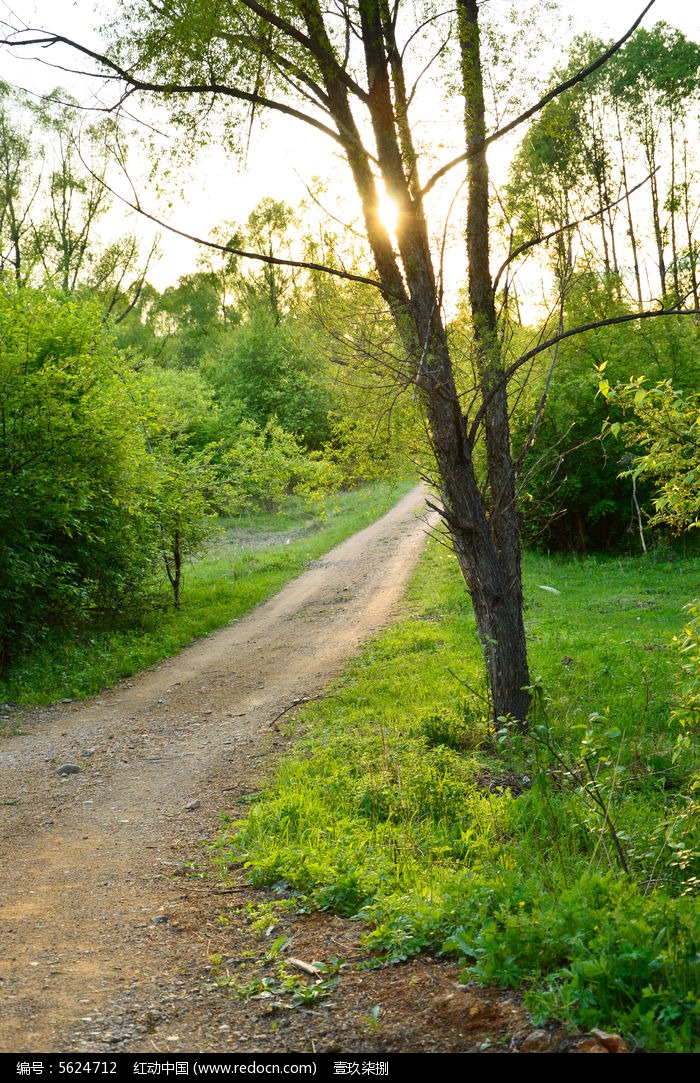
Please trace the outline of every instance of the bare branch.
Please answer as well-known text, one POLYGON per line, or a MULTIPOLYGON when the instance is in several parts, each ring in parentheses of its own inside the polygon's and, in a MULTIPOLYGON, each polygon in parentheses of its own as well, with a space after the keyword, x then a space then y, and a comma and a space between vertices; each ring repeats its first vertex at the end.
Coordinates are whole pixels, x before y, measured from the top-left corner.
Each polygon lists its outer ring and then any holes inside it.
POLYGON ((515 362, 503 371, 500 378, 483 401, 471 424, 469 440, 475 440, 478 428, 485 416, 490 399, 497 391, 503 388, 520 368, 537 355, 558 345, 561 341, 606 327, 654 318, 670 316, 691 316, 700 317, 700 309, 683 309, 680 304, 670 308, 662 308, 644 312, 632 313, 591 322, 563 332, 545 341, 524 354, 515 362))
POLYGON ((311 261, 287 259, 241 249, 191 234, 172 225, 143 209, 138 202, 131 201, 112 188, 104 180, 100 181, 108 191, 127 206, 148 220, 174 234, 189 240, 199 245, 247 259, 258 261, 271 265, 291 267, 319 272, 346 280, 372 286, 377 289, 385 296, 388 292, 380 282, 374 279, 311 261))
MULTIPOLYGON (((158 241, 156 237, 153 242, 142 271, 135 286, 134 294, 130 302, 123 312, 114 320, 117 325, 121 323, 137 305, 143 290, 151 261, 157 252, 158 241)), ((116 293, 113 302, 110 306, 110 312, 116 302, 116 293)))
MULTIPOLYGON (((526 457, 533 445, 546 407, 549 391, 557 360, 560 342, 557 342, 554 347, 551 363, 547 375, 543 391, 537 406, 531 427, 514 467, 516 475, 518 475, 526 457)), ((562 290, 560 302, 558 333, 563 332, 565 294, 562 290)))
POLYGON ((531 248, 545 243, 563 233, 576 228, 589 221, 599 218, 602 213, 610 210, 622 202, 627 200, 631 195, 645 185, 654 174, 650 173, 645 178, 632 188, 628 190, 618 199, 575 221, 572 221, 560 226, 546 234, 536 236, 523 243, 513 250, 504 261, 495 275, 493 288, 495 292, 504 272, 512 262, 531 248))

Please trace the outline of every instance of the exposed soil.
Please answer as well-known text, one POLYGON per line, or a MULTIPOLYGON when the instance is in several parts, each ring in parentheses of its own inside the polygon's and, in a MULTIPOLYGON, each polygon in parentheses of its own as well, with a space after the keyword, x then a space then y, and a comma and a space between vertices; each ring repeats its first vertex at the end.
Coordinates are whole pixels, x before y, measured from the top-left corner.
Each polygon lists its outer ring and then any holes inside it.
POLYGON ((257 790, 292 742, 280 713, 320 693, 358 647, 394 616, 427 532, 418 489, 380 521, 336 548, 263 606, 149 672, 119 684, 95 700, 26 713, 21 734, 0 743, 0 997, 0 1053, 117 1052, 333 1052, 340 1055, 402 1052, 507 1051, 608 1051, 604 1041, 533 1026, 515 994, 459 984, 459 969, 444 961, 425 957, 388 969, 366 971, 357 965, 366 958, 359 924, 322 914, 272 916, 268 922, 251 922, 250 907, 275 899, 274 893, 254 890, 242 879, 224 886, 214 870, 197 875, 208 856, 202 842, 215 836, 222 811, 241 818, 246 796, 257 790), (297 1008, 279 983, 281 959, 310 988, 324 976, 306 972, 300 964, 337 959, 339 981, 318 1002, 297 1008), (273 980, 263 997, 241 997, 236 990, 265 976, 273 980), (266 961, 270 948, 283 934, 289 941, 278 958, 266 961), (217 984, 229 975, 236 980, 232 986, 217 984))

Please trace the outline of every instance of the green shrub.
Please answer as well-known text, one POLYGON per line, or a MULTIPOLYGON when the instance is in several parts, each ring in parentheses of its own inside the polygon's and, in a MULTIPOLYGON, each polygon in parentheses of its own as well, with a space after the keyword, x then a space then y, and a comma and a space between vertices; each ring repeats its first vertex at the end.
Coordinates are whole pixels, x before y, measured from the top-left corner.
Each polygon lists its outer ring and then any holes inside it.
POLYGON ((99 306, 86 299, 17 287, 7 278, 0 280, 0 409, 0 567, 0 653, 6 657, 40 639, 47 629, 94 610, 128 607, 151 575, 159 554, 147 540, 152 524, 138 512, 142 471, 146 454, 129 386, 131 374, 114 349, 99 306))

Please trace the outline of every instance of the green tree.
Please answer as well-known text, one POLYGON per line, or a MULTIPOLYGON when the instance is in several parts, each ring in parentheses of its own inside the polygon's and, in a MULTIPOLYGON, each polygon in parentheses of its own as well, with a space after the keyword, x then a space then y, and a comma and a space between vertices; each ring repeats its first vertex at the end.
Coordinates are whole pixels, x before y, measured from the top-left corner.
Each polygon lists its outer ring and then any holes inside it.
POLYGON ((147 510, 155 519, 160 537, 160 553, 165 571, 173 593, 173 602, 176 609, 180 609, 185 561, 205 551, 219 532, 218 509, 228 502, 230 486, 222 483, 219 467, 213 462, 213 449, 187 455, 179 454, 175 447, 160 447, 150 464, 151 468, 145 503, 147 510))
POLYGON ((591 189, 583 140, 582 93, 573 91, 568 95, 563 95, 548 104, 533 125, 511 165, 506 190, 506 209, 513 246, 531 245, 546 236, 551 237, 549 244, 551 263, 558 292, 566 291, 574 260, 572 245, 576 219, 583 216, 586 198, 591 189))
POLYGON ((11 270, 17 282, 37 285, 46 280, 60 290, 89 290, 101 298, 105 311, 118 320, 124 319, 139 299, 149 263, 155 252, 155 243, 144 260, 138 239, 132 233, 106 243, 100 235, 100 225, 112 202, 105 184, 114 126, 112 122, 80 127, 76 103, 56 90, 38 106, 26 95, 0 82, 0 271, 11 270))
POLYGON ((92 257, 95 229, 109 206, 109 193, 104 183, 107 165, 103 142, 105 129, 89 128, 79 138, 72 128, 73 112, 70 105, 60 105, 50 99, 42 115, 42 124, 50 150, 50 157, 45 196, 46 209, 42 218, 33 224, 34 242, 39 260, 46 276, 65 292, 75 289, 89 272, 89 265, 92 257), (89 170, 82 165, 82 154, 92 157, 89 170))
POLYGON ((172 591, 175 608, 180 608, 185 561, 205 550, 219 531, 218 514, 230 501, 231 486, 221 466, 221 446, 207 438, 218 429, 218 411, 212 390, 200 374, 191 370, 175 370, 147 364, 140 366, 131 383, 130 390, 145 449, 140 480, 139 513, 150 526, 150 547, 159 554, 172 591))
MULTIPOLYGON (((263 253, 271 259, 289 247, 290 232, 297 223, 293 209, 281 201, 264 198, 250 214, 243 232, 238 234, 237 243, 257 252, 263 253)), ((288 269, 284 270, 278 263, 266 262, 257 274, 249 268, 246 273, 239 269, 238 286, 242 301, 252 310, 260 307, 263 300, 276 325, 280 323, 293 295, 294 281, 288 269)))
POLYGON ((218 396, 232 423, 248 420, 263 428, 274 417, 285 430, 298 436, 311 448, 318 449, 329 436, 328 415, 331 403, 327 385, 324 380, 323 359, 314 349, 314 335, 307 321, 288 318, 278 324, 268 304, 255 304, 245 320, 223 338, 206 366, 217 391, 218 396))
POLYGON ((221 300, 216 282, 205 272, 197 272, 180 277, 175 285, 167 287, 151 304, 148 311, 148 323, 157 341, 155 351, 162 363, 178 368, 199 367, 217 341, 225 327, 221 300))
MULTIPOLYGON (((673 287, 664 268, 664 287, 675 300, 686 295, 697 297, 691 158, 687 142, 681 155, 680 140, 694 98, 698 75, 699 46, 660 23, 649 32, 638 28, 621 51, 593 76, 548 104, 533 124, 514 159, 506 192, 505 221, 514 251, 538 254, 537 240, 545 240, 555 285, 551 317, 538 333, 562 332, 608 316, 623 316, 643 304, 640 260, 643 241, 653 238, 659 263, 673 275, 673 287), (649 203, 647 223, 631 209, 649 203)), ((607 328, 560 345, 547 366, 537 365, 517 407, 514 426, 515 446, 525 446, 520 482, 527 535, 552 546, 570 548, 602 547, 623 542, 649 489, 649 480, 619 477, 619 464, 599 438, 606 405, 594 396, 596 384, 593 366, 608 362, 611 381, 624 381, 643 371, 655 379, 682 378, 684 387, 697 387, 697 375, 682 358, 692 359, 697 349, 696 327, 669 320, 666 325, 642 323, 635 330, 607 328), (535 430, 532 425, 532 407, 540 416, 535 430)), ((587 37, 575 41, 561 78, 571 74, 605 46, 587 37)), ((505 281, 504 301, 515 314, 509 293, 517 284, 505 281)))
MULTIPOLYGON (((328 266, 328 273, 361 280, 377 288, 392 319, 401 354, 394 371, 396 388, 409 390, 423 415, 435 461, 434 477, 443 515, 472 600, 484 652, 496 716, 527 717, 530 684, 523 618, 519 514, 516 496, 516 462, 511 448, 508 389, 511 379, 533 358, 533 349, 515 358, 502 345, 490 259, 490 187, 486 151, 491 143, 528 119, 589 71, 580 72, 506 124, 488 134, 479 18, 489 13, 474 0, 460 0, 448 11, 368 0, 328 10, 314 0, 285 1, 235 0, 215 7, 200 0, 163 5, 140 0, 125 7, 114 49, 97 62, 134 92, 160 95, 199 146, 219 104, 225 134, 238 145, 246 110, 272 112, 321 132, 345 161, 361 210, 362 230, 375 272, 359 275, 328 266), (463 360, 452 351, 442 305, 441 228, 431 229, 425 198, 433 188, 465 162, 467 297, 471 324, 470 354, 463 360), (458 154, 435 170, 431 146, 422 146, 414 119, 417 95, 429 84, 446 104, 455 90, 461 115, 462 143, 458 154), (381 193, 385 192, 397 208, 396 228, 391 233, 381 215, 381 193), (483 446, 483 475, 476 469, 483 446), (445 62, 441 65, 426 63, 431 56, 445 62)), ((248 254, 271 266, 276 258, 259 251, 248 254)), ((39 34, 28 39, 48 44, 57 37, 39 34)), ((552 346, 541 342, 535 352, 552 346)))
POLYGON ((0 278, 0 606, 0 659, 30 647, 53 627, 142 607, 165 569, 178 606, 184 559, 200 550, 211 537, 226 488, 212 463, 213 449, 197 448, 197 425, 216 408, 201 377, 138 365, 116 349, 100 300, 17 285, 13 277, 0 278))
MULTIPOLYGON (((324 337, 307 314, 312 285, 307 274, 292 275, 289 269, 274 263, 264 263, 261 271, 232 258, 226 270, 226 291, 236 302, 237 320, 218 341, 205 360, 203 368, 216 387, 218 396, 232 422, 251 421, 262 430, 274 418, 288 432, 300 438, 309 448, 318 450, 330 434, 328 417, 332 402, 324 337)), ((235 243, 266 254, 271 260, 289 251, 298 222, 290 207, 279 201, 264 198, 250 214, 244 226, 235 231, 235 243)))
POLYGON ((661 296, 666 297, 669 292, 667 246, 670 233, 675 296, 681 296, 677 272, 679 249, 677 234, 677 212, 678 134, 693 107, 697 104, 700 87, 700 44, 689 40, 681 32, 659 22, 651 30, 639 29, 630 39, 621 52, 611 73, 611 92, 622 105, 627 122, 638 137, 649 176, 649 190, 661 296), (669 182, 669 200, 665 202, 661 185, 664 129, 668 137, 670 175, 669 182), (664 220, 665 204, 669 214, 669 221, 664 220))
MULTIPOLYGON (((670 381, 686 395, 697 390, 698 323, 687 319, 643 320, 637 327, 606 327, 561 343, 556 362, 556 372, 547 389, 546 405, 535 435, 531 440, 533 410, 540 407, 550 371, 542 363, 532 372, 515 411, 513 431, 517 446, 527 446, 519 478, 525 535, 529 541, 553 550, 597 550, 638 547, 639 517, 653 497, 652 476, 645 472, 634 479, 622 471, 621 459, 630 453, 620 443, 600 438, 605 421, 618 422, 623 420, 621 399, 607 404, 598 393, 597 368, 604 364, 610 384, 625 384, 643 372, 651 385, 670 381)), ((569 293, 565 314, 565 328, 592 321, 603 311, 625 314, 632 311, 619 300, 612 300, 608 283, 595 276, 582 276, 569 293)))
POLYGON ((282 428, 275 418, 271 418, 262 428, 251 421, 244 421, 222 454, 222 465, 227 481, 227 508, 236 514, 255 506, 274 511, 284 496, 294 493, 306 499, 312 504, 338 489, 344 477, 338 465, 319 451, 309 451, 294 434, 282 428))
POLYGON ((38 189, 32 180, 37 151, 33 146, 24 126, 17 121, 25 103, 4 83, 0 83, 0 273, 9 269, 19 283, 25 281, 29 275, 33 264, 31 229, 31 211, 38 189))

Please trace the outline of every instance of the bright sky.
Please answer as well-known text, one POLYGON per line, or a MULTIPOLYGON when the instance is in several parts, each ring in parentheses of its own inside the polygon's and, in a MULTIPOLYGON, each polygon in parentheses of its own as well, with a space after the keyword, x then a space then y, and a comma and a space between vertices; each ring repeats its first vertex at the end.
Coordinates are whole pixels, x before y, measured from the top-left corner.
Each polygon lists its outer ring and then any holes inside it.
MULTIPOLYGON (((313 174, 328 175, 324 137, 314 138, 300 126, 284 122, 257 136, 246 175, 214 148, 188 183, 187 196, 166 213, 171 222, 203 236, 223 220, 244 221, 252 208, 265 195, 295 203, 305 194, 303 181, 313 174)), ((82 43, 99 48, 99 28, 116 6, 114 0, 0 0, 0 18, 19 20, 31 26, 60 32, 82 43)), ((560 0, 562 40, 569 38, 568 19, 575 34, 586 30, 608 39, 620 37, 645 6, 644 0, 560 0)), ((85 84, 63 71, 41 65, 35 58, 20 60, 4 53, 2 71, 3 79, 37 93, 45 92, 58 84, 69 89, 82 101, 87 103, 90 93, 85 84)), ((647 27, 662 19, 688 35, 700 41, 700 0, 657 0, 644 20, 647 27)), ((163 242, 165 257, 153 279, 160 288, 185 271, 194 268, 197 253, 191 243, 168 236, 163 242)), ((493 9, 510 7, 506 0, 490 0, 493 9)), ((517 6, 530 7, 533 0, 516 0, 517 6)), ((61 63, 71 62, 67 53, 60 56, 61 63)), ((150 228, 142 222, 139 227, 146 235, 150 228)))

